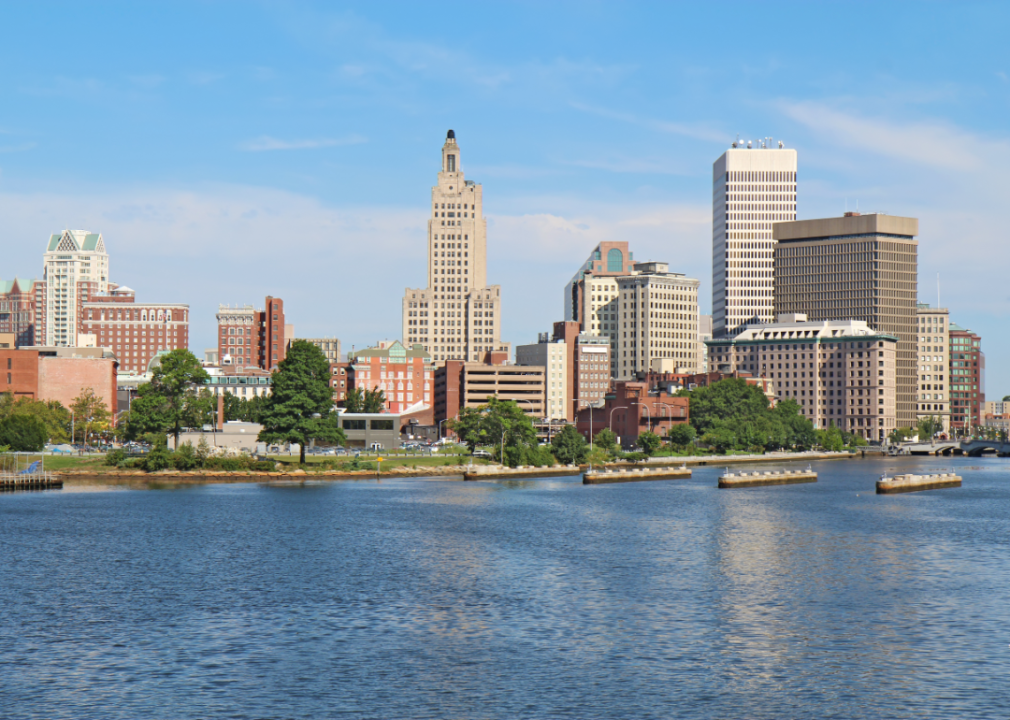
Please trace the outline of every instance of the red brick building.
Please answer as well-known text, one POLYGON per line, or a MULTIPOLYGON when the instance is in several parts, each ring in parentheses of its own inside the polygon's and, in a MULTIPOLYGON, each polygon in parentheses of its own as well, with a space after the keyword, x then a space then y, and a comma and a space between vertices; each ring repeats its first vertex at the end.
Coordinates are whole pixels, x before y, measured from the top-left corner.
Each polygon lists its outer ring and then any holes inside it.
POLYGON ((218 362, 222 365, 238 365, 256 367, 269 371, 274 370, 286 355, 286 338, 284 304, 283 299, 267 296, 263 309, 255 309, 252 305, 236 306, 220 305, 216 317, 218 324, 218 362))
POLYGON ((71 348, 37 347, 29 349, 0 349, 0 392, 10 392, 16 399, 23 397, 36 400, 56 400, 69 409, 74 400, 89 388, 105 401, 113 420, 116 414, 116 399, 118 362, 109 352, 100 348, 71 348))
POLYGON ((663 437, 672 426, 689 422, 689 398, 670 395, 667 391, 650 391, 646 382, 616 381, 614 385, 614 392, 606 396, 603 407, 580 409, 576 421, 576 428, 588 440, 605 428, 611 429, 618 437, 623 448, 634 446, 640 433, 649 431, 663 437))
POLYGON ((78 344, 87 344, 86 335, 94 336, 94 346, 110 349, 119 360, 120 371, 140 374, 145 373, 151 360, 159 352, 189 347, 189 308, 188 304, 137 303, 133 289, 123 286, 111 290, 108 294, 92 296, 90 300, 82 303, 78 333, 78 344))
POLYGON ((12 333, 15 337, 15 347, 31 346, 36 344, 36 314, 37 299, 40 304, 44 293, 44 284, 37 280, 30 280, 16 277, 13 281, 0 281, 0 333, 12 333))
POLYGON ((504 401, 515 401, 525 414, 536 419, 544 417, 545 409, 545 368, 541 366, 505 365, 504 353, 486 353, 484 362, 447 361, 435 371, 435 389, 434 422, 455 418, 463 407, 475 407, 487 403, 488 398, 493 396, 504 401))
POLYGON ((350 353, 347 362, 332 363, 331 368, 331 384, 333 388, 335 401, 342 407, 348 392, 353 389, 370 390, 378 388, 386 394, 386 412, 398 414, 419 412, 418 406, 423 405, 431 409, 433 402, 434 367, 429 354, 419 343, 407 349, 398 341, 383 341, 374 347, 350 353))
POLYGON ((950 358, 949 379, 950 383, 951 413, 950 419, 951 429, 963 434, 984 423, 985 389, 985 356, 981 349, 981 336, 971 331, 950 322, 949 327, 950 358))

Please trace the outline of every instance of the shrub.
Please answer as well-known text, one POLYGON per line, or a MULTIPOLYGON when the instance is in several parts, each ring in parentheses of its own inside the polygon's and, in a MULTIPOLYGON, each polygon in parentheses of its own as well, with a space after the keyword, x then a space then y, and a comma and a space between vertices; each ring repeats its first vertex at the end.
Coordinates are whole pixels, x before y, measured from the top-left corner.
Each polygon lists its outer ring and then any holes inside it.
POLYGON ((108 466, 118 467, 125 463, 126 459, 125 452, 121 449, 116 449, 106 453, 104 460, 104 464, 108 466))
POLYGON ((196 468, 199 464, 199 459, 196 454, 192 445, 188 443, 181 445, 178 450, 174 453, 173 460, 174 467, 178 470, 183 471, 187 471, 196 468))
POLYGON ((143 469, 149 472, 154 472, 166 469, 172 467, 173 461, 173 454, 164 447, 159 446, 155 448, 143 458, 143 469))
POLYGON ((48 436, 47 429, 44 421, 38 417, 31 415, 22 415, 14 414, 0 421, 0 445, 7 445, 10 451, 19 452, 41 451, 44 447, 48 436))
POLYGON ((641 447, 645 454, 650 456, 658 450, 662 442, 658 435, 650 431, 646 431, 638 435, 637 442, 640 447, 641 447))
POLYGON ((625 453, 622 458, 630 462, 636 463, 645 461, 648 457, 647 453, 641 452, 633 452, 629 453, 625 453))
POLYGON ((275 461, 265 460, 253 462, 251 469, 260 472, 271 472, 276 470, 276 466, 275 461))
POLYGON ((245 465, 242 458, 228 457, 211 457, 206 460, 205 467, 209 469, 233 472, 244 469, 245 465))

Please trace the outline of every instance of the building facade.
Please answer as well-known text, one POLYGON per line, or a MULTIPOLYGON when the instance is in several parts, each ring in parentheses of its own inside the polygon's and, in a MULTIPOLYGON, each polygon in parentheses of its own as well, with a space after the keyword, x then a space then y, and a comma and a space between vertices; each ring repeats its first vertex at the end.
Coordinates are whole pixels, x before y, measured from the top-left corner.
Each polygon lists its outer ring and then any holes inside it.
POLYGON ((66 230, 62 233, 51 235, 43 258, 44 268, 42 292, 37 296, 36 341, 49 346, 74 347, 78 345, 77 334, 81 317, 82 305, 96 295, 108 293, 109 289, 109 258, 101 234, 80 230, 66 230))
POLYGON ((45 346, 37 346, 28 348, 0 350, 0 392, 10 392, 15 399, 23 398, 46 401, 56 400, 69 409, 74 400, 90 389, 104 402, 115 425, 117 414, 117 379, 118 361, 109 351, 101 348, 69 348, 45 346))
POLYGON ((571 411, 572 400, 569 390, 569 368, 567 343, 563 337, 559 338, 553 337, 546 333, 541 333, 537 344, 520 345, 516 347, 516 366, 536 366, 544 368, 545 397, 545 417, 552 420, 568 418, 571 411))
POLYGON ((918 358, 917 418, 934 417, 941 420, 944 434, 950 431, 950 399, 949 314, 947 309, 931 307, 925 303, 917 304, 918 358))
POLYGON ((92 295, 90 300, 81 304, 80 315, 80 326, 76 335, 77 342, 108 349, 119 359, 119 373, 130 374, 146 373, 151 360, 160 352, 189 348, 189 308, 188 304, 137 303, 133 289, 123 286, 106 293, 92 295))
POLYGON ((386 399, 385 408, 387 412, 398 414, 415 411, 422 406, 431 407, 433 402, 434 367, 429 354, 418 344, 406 349, 399 341, 383 341, 371 348, 349 352, 347 362, 331 363, 331 384, 336 402, 342 406, 350 390, 383 390, 386 399))
POLYGON ((36 344, 36 331, 37 303, 41 304, 41 300, 44 296, 44 285, 41 281, 33 279, 16 278, 11 281, 0 281, 0 333, 13 333, 15 347, 31 346, 36 344))
POLYGON ((773 321, 774 249, 776 241, 772 231, 774 223, 795 220, 797 207, 797 152, 791 149, 784 149, 781 142, 774 148, 770 137, 756 142, 735 142, 713 165, 712 274, 713 332, 715 337, 733 335, 748 323, 773 321))
POLYGON ((952 322, 949 326, 950 359, 949 364, 951 409, 950 416, 950 428, 958 435, 968 434, 976 427, 983 424, 985 401, 985 357, 981 347, 981 336, 952 322))
POLYGON ((328 338, 298 338, 315 345, 323 352, 331 364, 341 361, 341 345, 340 340, 334 337, 328 338))
POLYGON ((487 284, 486 220, 482 210, 482 185, 466 180, 462 168, 461 153, 453 131, 449 130, 442 151, 441 169, 433 188, 427 232, 427 287, 406 289, 402 305, 402 339, 408 347, 419 343, 437 364, 453 358, 474 362, 488 352, 511 352, 510 345, 501 341, 501 286, 487 284))
POLYGON ((221 365, 239 365, 273 371, 286 355, 286 330, 283 299, 267 296, 262 310, 250 305, 238 306, 220 305, 216 318, 218 326, 218 359, 221 365))
POLYGON ((541 366, 526 366, 495 364, 490 357, 488 362, 447 361, 435 370, 435 394, 434 419, 436 423, 456 417, 463 407, 475 408, 486 403, 490 397, 496 397, 501 401, 515 401, 527 416, 537 419, 545 417, 545 385, 546 369, 541 366))
POLYGON ((607 427, 618 436, 618 441, 625 449, 636 446, 640 433, 647 431, 663 436, 675 425, 689 422, 689 398, 672 395, 663 390, 651 390, 645 382, 616 381, 614 385, 614 391, 606 396, 605 403, 598 407, 589 407, 579 410, 575 427, 588 441, 607 427))
POLYGON ((879 333, 861 320, 814 321, 801 314, 781 315, 779 322, 752 326, 732 338, 717 338, 709 341, 710 359, 721 370, 749 372, 774 381, 778 400, 791 399, 799 404, 802 414, 818 428, 837 427, 875 441, 883 440, 897 426, 896 402, 897 398, 896 362, 899 340, 896 336, 879 333))
POLYGON ((775 313, 803 313, 812 321, 851 319, 861 321, 883 334, 897 337, 897 420, 899 428, 914 426, 918 415, 917 250, 918 219, 874 214, 846 213, 844 217, 780 223, 775 224, 775 313))
POLYGON ((616 346, 617 378, 628 380, 633 379, 637 373, 657 368, 688 372, 698 372, 700 368, 698 290, 700 282, 682 274, 669 272, 667 263, 658 262, 635 263, 635 275, 617 277, 617 304, 618 312, 616 346))

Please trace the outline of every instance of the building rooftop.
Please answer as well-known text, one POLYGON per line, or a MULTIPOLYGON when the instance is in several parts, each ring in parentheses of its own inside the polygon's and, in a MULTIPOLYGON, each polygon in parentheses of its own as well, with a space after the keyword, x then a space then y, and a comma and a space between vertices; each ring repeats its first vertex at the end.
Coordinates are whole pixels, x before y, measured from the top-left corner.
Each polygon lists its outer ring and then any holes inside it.
POLYGON ((836 237, 858 235, 892 235, 910 239, 918 235, 918 219, 880 214, 866 214, 848 213, 842 217, 781 222, 773 224, 773 238, 780 242, 794 242, 816 240, 836 237))

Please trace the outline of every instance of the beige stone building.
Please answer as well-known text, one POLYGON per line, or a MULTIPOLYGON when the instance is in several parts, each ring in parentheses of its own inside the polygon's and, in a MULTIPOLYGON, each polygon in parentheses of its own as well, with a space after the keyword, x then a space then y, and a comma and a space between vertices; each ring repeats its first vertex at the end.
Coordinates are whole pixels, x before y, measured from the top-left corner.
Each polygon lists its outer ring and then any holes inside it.
POLYGON ((930 307, 928 303, 918 303, 917 308, 918 330, 917 345, 918 359, 917 418, 936 417, 941 420, 944 432, 948 433, 950 428, 949 327, 949 311, 945 308, 930 307))
POLYGON ((878 442, 896 427, 896 356, 899 339, 895 336, 874 331, 866 322, 858 320, 831 321, 811 321, 802 314, 782 314, 777 322, 751 326, 732 338, 719 338, 708 341, 711 364, 720 370, 748 372, 774 381, 778 400, 791 399, 799 403, 802 413, 818 428, 837 427, 878 442))
POLYGON ((774 317, 773 302, 773 257, 775 242, 772 230, 773 223, 794 220, 796 216, 797 152, 767 138, 756 141, 735 142, 713 165, 713 216, 712 271, 713 332, 715 337, 733 335, 749 322, 772 322, 774 317))
MULTIPOLYGON (((297 338, 315 345, 323 352, 331 364, 341 361, 341 343, 339 339, 335 337, 323 338, 297 338)), ((289 336, 293 337, 293 334, 289 336)))
POLYGON ((634 274, 616 277, 617 289, 616 298, 612 300, 607 296, 601 296, 608 307, 616 308, 616 336, 614 346, 617 379, 633 380, 636 375, 650 370, 693 373, 700 372, 702 361, 699 338, 698 280, 679 273, 670 273, 666 262, 644 262, 634 264, 634 274))
POLYGON ((438 422, 456 417, 463 407, 475 408, 487 402, 491 396, 503 401, 513 401, 531 418, 545 418, 545 368, 541 366, 525 366, 498 364, 491 362, 468 362, 449 360, 436 370, 434 384, 435 388, 434 421, 438 422))
POLYGON ((542 367, 544 371, 544 394, 545 418, 566 420, 570 414, 571 397, 569 391, 569 369, 567 344, 564 338, 552 338, 546 333, 541 333, 537 343, 516 346, 516 365, 542 367))
POLYGON ((896 369, 897 395, 897 422, 900 427, 914 426, 917 416, 918 337, 917 332, 917 219, 876 214, 846 213, 844 217, 776 223, 773 232, 777 244, 775 248, 775 313, 803 313, 813 320, 853 319, 865 322, 877 331, 898 338, 896 369))
POLYGON ((427 236, 427 285, 423 288, 408 288, 405 292, 402 309, 404 346, 422 345, 438 365, 452 358, 475 362, 489 352, 511 352, 510 344, 501 342, 501 286, 487 284, 486 259, 486 222, 482 210, 482 186, 465 179, 462 168, 461 153, 453 131, 449 130, 442 151, 441 169, 433 188, 427 236))

